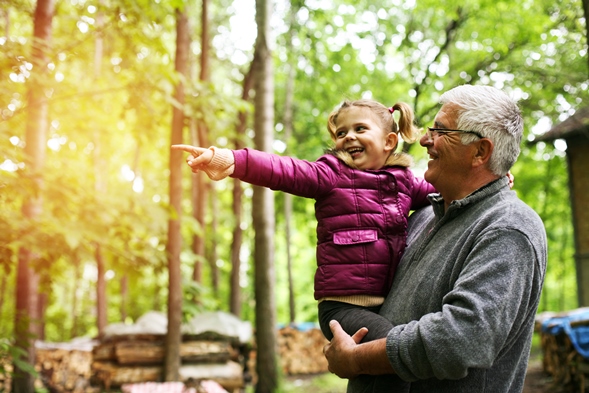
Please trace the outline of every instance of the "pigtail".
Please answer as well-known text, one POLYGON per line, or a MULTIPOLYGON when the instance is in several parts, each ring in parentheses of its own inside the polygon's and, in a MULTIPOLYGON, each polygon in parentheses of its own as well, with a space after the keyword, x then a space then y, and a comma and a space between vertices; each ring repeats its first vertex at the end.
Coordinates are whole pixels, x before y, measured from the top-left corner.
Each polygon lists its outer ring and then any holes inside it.
POLYGON ((419 139, 420 135, 418 128, 415 126, 414 122, 415 120, 413 111, 409 105, 402 102, 400 102, 395 104, 392 108, 395 112, 399 111, 399 119, 398 123, 399 131, 404 141, 408 143, 414 143, 419 139))

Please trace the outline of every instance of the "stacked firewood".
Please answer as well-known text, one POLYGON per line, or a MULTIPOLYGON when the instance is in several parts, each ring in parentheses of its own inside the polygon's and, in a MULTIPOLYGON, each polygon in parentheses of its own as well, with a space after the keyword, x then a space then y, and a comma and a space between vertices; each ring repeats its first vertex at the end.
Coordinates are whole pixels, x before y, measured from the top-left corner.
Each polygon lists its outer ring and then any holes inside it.
MULTIPOLYGON (((127 384, 162 381, 165 350, 165 335, 142 334, 140 335, 118 335, 103 341, 94 348, 92 366, 93 384, 99 385, 107 390, 127 384)), ((244 385, 243 354, 240 349, 228 341, 204 340, 197 340, 185 337, 180 346, 181 367, 179 371, 181 379, 187 386, 194 385, 202 380, 212 380, 217 382, 227 390, 231 392, 241 389, 244 385)))
MULTIPOLYGON (((110 333, 98 340, 83 340, 67 343, 36 343, 36 368, 39 374, 38 387, 44 386, 53 392, 74 393, 93 393, 113 391, 148 392, 161 390, 164 370, 165 342, 165 321, 161 315, 152 313, 141 318, 137 325, 111 325, 110 333)), ((200 315, 193 325, 184 327, 179 351, 181 359, 180 376, 184 391, 208 392, 217 390, 203 383, 217 384, 228 392, 243 391, 246 384, 256 382, 255 370, 256 354, 250 324, 217 313, 210 315, 200 315), (200 332, 196 325, 203 327, 200 332)), ((297 375, 316 374, 327 372, 327 363, 323 353, 323 348, 327 341, 317 327, 296 328, 288 326, 278 330, 279 363, 285 375, 297 375)), ((11 383, 0 378, 0 391, 11 383)), ((9 360, 5 367, 10 368, 9 360)))
POLYGON ((38 373, 39 378, 36 382, 36 386, 44 386, 54 392, 61 392, 84 393, 99 392, 100 390, 90 386, 90 365, 92 361, 92 356, 91 351, 92 345, 91 341, 82 341, 84 342, 61 343, 51 343, 37 342, 35 351, 36 355, 35 369, 38 373))
POLYGON ((313 374, 323 373, 328 371, 327 361, 323 354, 323 348, 328 342, 325 338, 320 330, 315 328, 304 331, 299 330, 292 327, 285 327, 279 330, 278 339, 280 360, 283 371, 286 375, 313 374))
MULTIPOLYGON (((537 329, 540 333, 541 341, 541 345, 543 352, 543 368, 545 372, 551 375, 555 385, 567 387, 572 391, 584 393, 589 387, 589 360, 580 355, 574 346, 569 335, 558 329, 556 335, 551 328, 555 327, 560 322, 559 317, 565 317, 579 311, 575 310, 571 312, 551 315, 556 319, 540 319, 542 326, 537 329)), ((589 329, 589 314, 587 319, 583 318, 570 320, 570 325, 572 329, 585 328, 589 329)))

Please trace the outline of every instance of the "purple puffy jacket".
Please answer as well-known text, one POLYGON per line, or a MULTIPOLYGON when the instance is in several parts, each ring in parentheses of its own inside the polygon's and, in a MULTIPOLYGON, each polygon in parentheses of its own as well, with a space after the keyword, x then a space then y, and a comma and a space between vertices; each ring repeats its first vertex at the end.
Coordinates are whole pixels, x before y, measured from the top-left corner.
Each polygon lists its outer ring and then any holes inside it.
POLYGON ((233 150, 235 161, 233 177, 252 184, 286 192, 294 195, 316 199, 315 212, 317 220, 317 269, 315 277, 315 298, 356 295, 387 296, 394 274, 406 244, 407 220, 410 211, 428 205, 427 195, 436 190, 423 179, 416 178, 407 167, 410 162, 405 155, 392 155, 387 164, 397 163, 397 166, 386 166, 379 170, 365 170, 353 169, 351 157, 340 151, 322 156, 315 162, 275 155, 251 149, 233 150))

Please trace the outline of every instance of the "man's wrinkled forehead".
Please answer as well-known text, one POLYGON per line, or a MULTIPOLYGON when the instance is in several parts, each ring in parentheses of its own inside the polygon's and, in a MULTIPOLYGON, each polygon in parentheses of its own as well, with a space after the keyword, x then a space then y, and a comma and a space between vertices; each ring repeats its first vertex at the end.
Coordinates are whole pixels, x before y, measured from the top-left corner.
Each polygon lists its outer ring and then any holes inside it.
POLYGON ((434 127, 439 128, 444 128, 453 129, 457 128, 458 118, 460 113, 459 109, 461 108, 457 105, 452 103, 447 103, 442 105, 436 116, 434 120, 434 127))

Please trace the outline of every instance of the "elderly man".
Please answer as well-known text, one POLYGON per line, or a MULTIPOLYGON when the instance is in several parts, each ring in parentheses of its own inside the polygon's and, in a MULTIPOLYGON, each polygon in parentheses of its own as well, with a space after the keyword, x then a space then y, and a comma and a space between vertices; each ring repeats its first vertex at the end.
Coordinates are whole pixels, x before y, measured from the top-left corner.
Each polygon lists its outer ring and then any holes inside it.
POLYGON ((546 268, 546 235, 541 219, 510 190, 506 175, 518 157, 524 122, 517 104, 501 91, 492 87, 464 85, 443 93, 440 100, 442 106, 434 120, 434 124, 420 140, 430 157, 425 177, 440 193, 430 195, 432 206, 417 212, 410 219, 408 245, 397 271, 392 288, 380 312, 395 325, 384 339, 358 344, 367 331, 363 328, 350 338, 334 320, 330 325, 335 337, 324 349, 330 371, 341 377, 349 378, 348 393, 395 391, 391 373, 410 383, 410 392, 495 393, 522 391, 528 362, 535 315, 538 305, 546 268))

